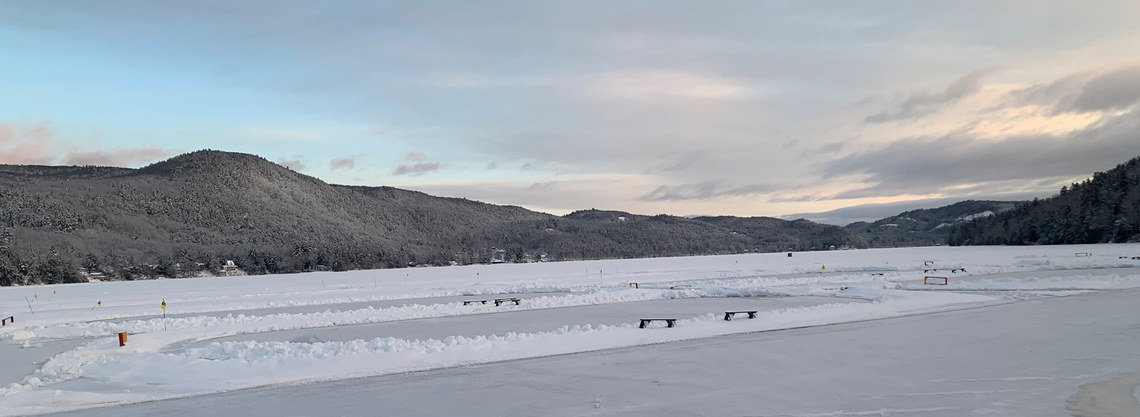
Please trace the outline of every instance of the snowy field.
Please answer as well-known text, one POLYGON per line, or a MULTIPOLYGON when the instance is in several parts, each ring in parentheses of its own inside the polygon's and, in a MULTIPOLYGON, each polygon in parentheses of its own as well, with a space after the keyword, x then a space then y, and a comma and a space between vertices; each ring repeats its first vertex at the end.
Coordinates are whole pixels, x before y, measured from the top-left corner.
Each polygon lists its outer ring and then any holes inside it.
POLYGON ((1140 416, 1140 289, 1140 244, 1031 247, 939 247, 624 260, 492 265, 0 288, 0 317, 15 319, 0 328, 0 415, 29 415, 81 410, 68 415, 382 415, 721 415, 806 416, 889 415, 1140 416), (676 318, 676 328, 657 321, 639 329, 640 318, 676 318), (725 311, 754 311, 757 318, 742 314, 724 321, 725 311), (120 332, 129 334, 125 346, 118 346, 120 332))

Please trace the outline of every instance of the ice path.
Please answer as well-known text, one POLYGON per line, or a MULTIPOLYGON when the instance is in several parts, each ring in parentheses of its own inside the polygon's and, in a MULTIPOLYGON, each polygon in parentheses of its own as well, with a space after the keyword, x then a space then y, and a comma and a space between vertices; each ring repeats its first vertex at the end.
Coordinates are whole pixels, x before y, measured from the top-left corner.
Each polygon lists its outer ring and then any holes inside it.
POLYGON ((1140 416, 1140 397, 1137 397, 1137 392, 1140 388, 1140 372, 1121 374, 1107 380, 1094 382, 1082 385, 1077 393, 1068 399, 1068 409, 1074 417, 1123 417, 1140 416))

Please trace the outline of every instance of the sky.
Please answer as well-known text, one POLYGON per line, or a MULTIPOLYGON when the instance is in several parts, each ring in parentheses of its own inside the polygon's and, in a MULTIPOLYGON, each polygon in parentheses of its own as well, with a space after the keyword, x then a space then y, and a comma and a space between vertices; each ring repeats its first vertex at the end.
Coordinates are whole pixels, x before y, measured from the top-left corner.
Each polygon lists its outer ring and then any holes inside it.
POLYGON ((333 184, 389 186, 561 214, 588 207, 646 214, 772 216, 829 211, 846 207, 891 207, 969 199, 1020 199, 1050 196, 1064 186, 1140 155, 1140 1, 721 2, 655 1, 406 1, 107 1, 57 2, 0 0, 0 163, 139 167, 187 152, 210 149, 254 154, 333 184))

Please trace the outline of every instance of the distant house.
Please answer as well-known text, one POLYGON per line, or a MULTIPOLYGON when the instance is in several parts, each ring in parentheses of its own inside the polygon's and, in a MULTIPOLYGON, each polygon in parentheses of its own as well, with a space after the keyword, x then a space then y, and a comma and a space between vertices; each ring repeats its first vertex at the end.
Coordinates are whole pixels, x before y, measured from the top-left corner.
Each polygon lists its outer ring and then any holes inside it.
POLYGON ((492 253, 490 261, 492 263, 502 263, 506 262, 506 254, 504 249, 492 248, 492 253))
POLYGON ((232 260, 226 260, 224 266, 223 264, 222 269, 221 276, 235 276, 239 275, 239 271, 237 267, 232 260))

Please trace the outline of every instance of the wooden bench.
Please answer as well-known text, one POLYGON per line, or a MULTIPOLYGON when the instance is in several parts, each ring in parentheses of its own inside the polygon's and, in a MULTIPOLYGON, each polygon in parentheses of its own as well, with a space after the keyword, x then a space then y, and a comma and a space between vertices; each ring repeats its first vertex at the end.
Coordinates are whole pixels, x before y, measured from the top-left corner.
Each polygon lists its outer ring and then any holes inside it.
POLYGON ((963 266, 963 268, 955 268, 951 270, 952 273, 965 272, 966 272, 966 270, 963 266))
POLYGON ((473 303, 477 303, 486 304, 488 300, 487 300, 483 299, 485 300, 465 300, 463 301, 463 305, 468 305, 473 303))
POLYGON ((757 315, 757 310, 751 310, 749 311, 726 311, 724 316, 724 320, 731 321, 735 315, 735 314, 740 313, 747 313, 749 319, 755 319, 757 315))
POLYGON ((0 321, 0 326, 4 326, 5 325, 9 322, 14 323, 14 316, 10 316, 1 320, 0 321))
POLYGON ((655 321, 664 321, 667 323, 667 327, 671 328, 675 327, 675 323, 677 319, 673 318, 644 318, 640 319, 640 323, 639 328, 646 328, 650 322, 655 321))
POLYGON ((498 306, 505 302, 514 302, 516 306, 520 304, 520 298, 509 297, 507 298, 499 298, 494 300, 495 305, 498 306))

